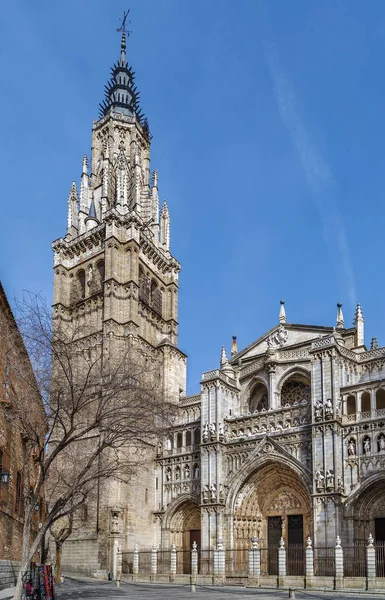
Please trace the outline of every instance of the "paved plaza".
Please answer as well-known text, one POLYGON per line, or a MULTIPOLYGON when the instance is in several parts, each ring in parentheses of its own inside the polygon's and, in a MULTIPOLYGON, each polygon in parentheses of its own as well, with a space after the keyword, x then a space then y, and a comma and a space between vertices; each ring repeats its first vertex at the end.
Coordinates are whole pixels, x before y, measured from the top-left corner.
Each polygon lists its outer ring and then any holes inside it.
MULTIPOLYGON (((131 600, 178 600, 191 599, 195 597, 199 600, 249 600, 253 598, 259 600, 282 600, 290 597, 288 590, 268 590, 236 587, 197 586, 195 593, 190 591, 190 586, 159 584, 150 584, 122 583, 120 588, 116 588, 113 582, 102 581, 85 578, 67 578, 63 585, 57 586, 57 599, 74 598, 106 600, 112 598, 125 598, 131 600)), ((295 592, 296 598, 304 600, 341 600, 347 598, 362 598, 379 600, 381 596, 377 594, 334 592, 329 592, 299 590, 295 592)))

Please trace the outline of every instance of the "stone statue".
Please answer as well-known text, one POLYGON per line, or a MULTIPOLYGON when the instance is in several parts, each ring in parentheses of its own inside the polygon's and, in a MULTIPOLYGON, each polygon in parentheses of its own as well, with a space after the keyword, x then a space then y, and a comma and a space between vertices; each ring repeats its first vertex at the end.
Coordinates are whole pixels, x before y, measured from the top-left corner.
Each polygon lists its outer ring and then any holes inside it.
POLYGON ((340 398, 338 398, 336 402, 336 416, 339 417, 341 416, 342 412, 342 399, 340 398))
POLYGON ((323 406, 321 401, 319 400, 317 400, 315 404, 315 420, 317 421, 322 420, 323 416, 323 406))
POLYGON ((384 452, 385 450, 385 437, 383 436, 382 435, 379 439, 379 450, 380 452, 384 452))
POLYGON ((111 522, 111 533, 119 533, 119 513, 114 511, 113 513, 112 511, 111 522))
POLYGON ((200 475, 200 472, 199 467, 197 464, 194 469, 194 477, 195 479, 199 479, 200 475))
POLYGON ((219 424, 218 431, 219 439, 221 442, 224 438, 224 429, 223 424, 219 424))
POLYGON ((190 468, 188 464, 187 463, 184 467, 184 475, 185 479, 190 479, 190 468))
POLYGON ((344 493, 345 489, 344 490, 344 485, 342 477, 339 476, 337 479, 337 486, 338 492, 343 493, 344 493))
POLYGON ((170 482, 171 480, 171 469, 172 468, 168 467, 166 469, 166 482, 170 482))
POLYGON ((210 492, 211 500, 215 500, 216 498, 216 486, 213 482, 210 487, 210 492))
POLYGON ((216 427, 215 423, 210 423, 209 428, 210 436, 210 440, 213 441, 216 439, 216 427))
POLYGON ((321 471, 317 471, 316 474, 315 479, 316 487, 317 491, 322 491, 324 488, 324 477, 321 471))
POLYGON ((328 419, 332 418, 333 414, 333 408, 332 401, 329 397, 325 402, 325 418, 328 419))
POLYGON ((370 454, 371 452, 371 442, 369 438, 365 438, 364 441, 363 446, 364 454, 370 454))
POLYGON ((327 490, 333 489, 334 485, 334 474, 332 470, 327 470, 326 473, 326 486, 327 490))
POLYGON ((223 485, 221 484, 219 484, 219 497, 220 501, 223 501, 224 497, 224 492, 223 485))
POLYGON ((162 442, 159 441, 157 445, 157 456, 161 456, 162 454, 162 442))
POLYGON ((180 468, 178 465, 175 469, 175 480, 180 480, 180 468))
POLYGON ((209 425, 207 421, 206 422, 204 426, 202 434, 202 438, 203 442, 207 442, 209 437, 209 425))
POLYGON ((348 456, 355 456, 356 454, 356 445, 354 439, 350 439, 348 445, 348 456))
POLYGON ((209 499, 210 489, 209 491, 209 486, 206 484, 203 489, 202 494, 202 499, 205 504, 206 501, 207 503, 209 499))

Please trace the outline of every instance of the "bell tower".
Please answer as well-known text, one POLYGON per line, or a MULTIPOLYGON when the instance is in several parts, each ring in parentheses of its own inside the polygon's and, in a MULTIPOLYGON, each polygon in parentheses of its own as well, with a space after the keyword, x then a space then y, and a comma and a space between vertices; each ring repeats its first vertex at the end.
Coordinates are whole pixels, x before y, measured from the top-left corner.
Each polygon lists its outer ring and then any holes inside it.
POLYGON ((126 35, 123 29, 119 60, 111 67, 111 77, 105 88, 105 99, 100 105, 99 120, 93 122, 91 160, 83 156, 80 187, 72 183, 68 199, 67 234, 53 243, 54 259, 54 322, 65 324, 68 330, 81 330, 83 339, 102 344, 107 336, 130 336, 164 365, 164 390, 170 399, 177 401, 181 392, 185 392, 186 357, 178 348, 178 277, 180 265, 170 252, 170 217, 166 202, 159 208, 158 177, 157 171, 150 172, 150 156, 151 136, 148 123, 139 106, 139 93, 135 84, 135 75, 126 58, 126 35))

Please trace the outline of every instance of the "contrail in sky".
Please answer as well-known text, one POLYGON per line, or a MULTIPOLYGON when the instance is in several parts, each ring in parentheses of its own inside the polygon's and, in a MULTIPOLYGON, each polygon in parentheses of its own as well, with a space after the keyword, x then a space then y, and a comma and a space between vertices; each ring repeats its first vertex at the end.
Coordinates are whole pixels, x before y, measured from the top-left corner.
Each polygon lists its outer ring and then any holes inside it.
POLYGON ((294 87, 278 61, 277 54, 273 46, 265 44, 265 52, 271 77, 274 87, 275 98, 282 121, 290 136, 294 146, 298 153, 307 181, 309 190, 321 216, 324 238, 329 247, 338 252, 340 268, 346 280, 351 304, 354 306, 356 301, 355 278, 347 237, 342 217, 337 204, 333 201, 331 193, 335 183, 331 170, 327 162, 317 148, 302 120, 298 108, 297 98, 294 87))

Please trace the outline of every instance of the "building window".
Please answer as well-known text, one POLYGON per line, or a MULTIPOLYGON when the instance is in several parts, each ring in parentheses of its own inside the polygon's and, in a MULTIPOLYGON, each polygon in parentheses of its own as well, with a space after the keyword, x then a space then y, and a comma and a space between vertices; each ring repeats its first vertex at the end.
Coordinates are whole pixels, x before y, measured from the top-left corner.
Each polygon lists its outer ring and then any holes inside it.
POLYGON ((79 299, 85 299, 86 281, 85 271, 83 269, 79 271, 78 270, 77 277, 78 289, 79 299))
POLYGON ((261 383, 257 383, 252 390, 249 399, 248 404, 249 412, 252 413, 263 411, 268 409, 268 395, 266 387, 261 383))
POLYGON ((97 268, 98 280, 97 285, 98 283, 98 290, 99 290, 103 289, 103 285, 105 276, 105 264, 103 260, 102 260, 97 263, 97 268))
POLYGON ((371 408, 370 394, 368 392, 364 392, 361 396, 361 413, 370 412, 371 408))
POLYGON ((178 433, 177 436, 177 448, 181 448, 183 443, 183 438, 182 433, 178 433))
POLYGON ((310 380, 305 376, 297 374, 294 374, 285 381, 281 390, 281 407, 296 405, 295 404, 309 403, 311 396, 310 380))
POLYGON ((22 477, 20 472, 17 472, 16 487, 16 494, 15 509, 15 513, 18 514, 22 514, 22 499, 23 501, 22 495, 23 497, 22 490, 22 477))
POLYGON ((383 389, 379 389, 376 393, 376 409, 378 410, 385 409, 385 390, 383 389))
POLYGON ((191 431, 187 431, 186 436, 186 446, 190 446, 191 444, 191 431))
POLYGON ((351 395, 349 396, 348 397, 346 403, 347 411, 347 415, 352 415, 356 414, 356 400, 355 396, 351 395))

